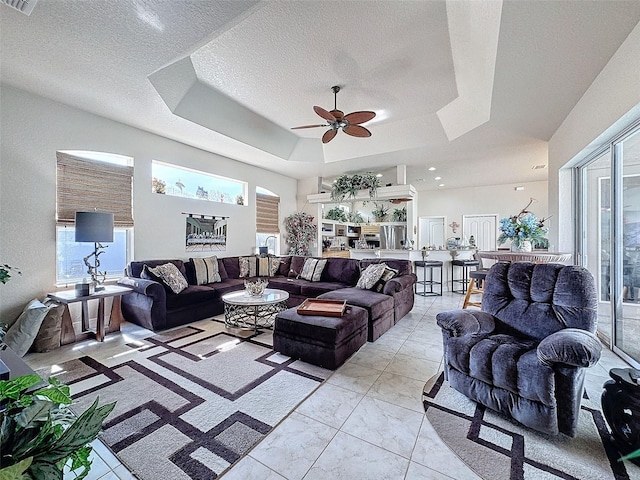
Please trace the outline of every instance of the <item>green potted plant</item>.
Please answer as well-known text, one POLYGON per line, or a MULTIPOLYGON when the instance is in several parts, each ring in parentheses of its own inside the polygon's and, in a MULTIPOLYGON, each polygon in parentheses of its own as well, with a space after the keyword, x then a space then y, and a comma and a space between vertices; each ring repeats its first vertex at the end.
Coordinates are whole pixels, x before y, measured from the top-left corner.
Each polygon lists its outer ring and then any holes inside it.
POLYGON ((360 212, 356 211, 353 211, 348 213, 347 217, 350 222, 356 223, 361 224, 359 223, 364 223, 364 220, 360 212))
POLYGON ((382 203, 377 202, 373 202, 376 208, 372 211, 372 215, 374 215, 375 219, 375 221, 380 222, 382 222, 386 220, 389 211, 389 207, 386 205, 382 203))
POLYGON ((326 219, 331 220, 346 222, 347 218, 344 211, 338 206, 336 206, 328 211, 325 216, 326 219))
POLYGON ((363 174, 345 175, 338 176, 332 186, 331 199, 335 201, 341 201, 348 197, 354 199, 360 190, 369 190, 369 194, 370 198, 374 198, 376 194, 377 190, 380 186, 380 179, 372 173, 367 173, 363 174))
POLYGON ((48 385, 38 388, 43 381, 37 374, 30 374, 6 381, 0 381, 0 404, 3 408, 0 412, 0 480, 63 480, 63 466, 68 466, 78 479, 86 477, 91 467, 89 456, 92 449, 90 443, 96 439, 104 421, 114 407, 116 402, 98 407, 98 399, 82 414, 76 417, 68 406, 72 403, 69 386, 60 383, 56 378, 50 378, 48 385))
POLYGON ((393 216, 393 221, 400 222, 406 222, 407 220, 407 211, 406 207, 401 208, 403 209, 394 209, 392 216, 393 216))

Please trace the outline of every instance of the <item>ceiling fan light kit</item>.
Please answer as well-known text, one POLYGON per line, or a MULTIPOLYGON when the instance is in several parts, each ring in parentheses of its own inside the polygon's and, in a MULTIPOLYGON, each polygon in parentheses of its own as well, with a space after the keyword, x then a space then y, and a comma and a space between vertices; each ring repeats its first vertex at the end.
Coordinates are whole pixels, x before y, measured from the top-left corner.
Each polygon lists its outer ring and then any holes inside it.
POLYGON ((332 140, 336 135, 339 129, 350 136, 359 137, 370 137, 371 133, 368 129, 360 125, 373 119, 376 115, 374 111, 357 111, 345 115, 342 111, 337 109, 337 94, 340 90, 340 86, 333 86, 332 90, 334 94, 334 110, 328 111, 318 106, 314 106, 313 108, 317 115, 326 120, 327 124, 299 126, 291 129, 301 129, 323 127, 329 127, 322 137, 322 142, 326 144, 332 140))

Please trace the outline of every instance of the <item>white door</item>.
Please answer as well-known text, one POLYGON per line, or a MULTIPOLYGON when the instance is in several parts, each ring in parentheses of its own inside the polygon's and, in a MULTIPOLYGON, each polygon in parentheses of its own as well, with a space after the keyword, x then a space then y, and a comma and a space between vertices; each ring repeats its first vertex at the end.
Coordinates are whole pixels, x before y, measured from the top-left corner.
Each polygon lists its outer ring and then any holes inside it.
POLYGON ((484 215, 463 215, 463 233, 464 239, 468 242, 470 237, 473 235, 478 250, 485 251, 492 251, 497 249, 497 234, 498 214, 486 214, 484 215))
POLYGON ((418 249, 424 246, 435 246, 437 247, 445 245, 445 217, 419 217, 419 230, 420 232, 418 249))

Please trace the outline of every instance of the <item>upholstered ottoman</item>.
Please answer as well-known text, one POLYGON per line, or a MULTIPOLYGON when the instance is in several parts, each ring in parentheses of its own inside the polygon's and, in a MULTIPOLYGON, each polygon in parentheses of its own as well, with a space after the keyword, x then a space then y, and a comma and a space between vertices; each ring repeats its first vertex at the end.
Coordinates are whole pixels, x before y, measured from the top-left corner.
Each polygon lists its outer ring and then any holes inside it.
MULTIPOLYGON (((367 340, 372 343, 395 324, 394 299, 392 296, 360 288, 352 287, 337 290, 320 295, 316 298, 322 299, 345 300, 348 305, 357 306, 367 309, 368 314, 368 335, 367 340)), ((413 289, 409 288, 411 295, 413 295, 413 289)))
POLYGON ((300 359, 309 363, 333 370, 341 365, 367 341, 368 315, 365 309, 354 306, 347 306, 345 312, 342 317, 337 317, 314 315, 299 315, 296 308, 292 308, 276 315, 273 333, 273 344, 274 350, 291 357, 300 359))

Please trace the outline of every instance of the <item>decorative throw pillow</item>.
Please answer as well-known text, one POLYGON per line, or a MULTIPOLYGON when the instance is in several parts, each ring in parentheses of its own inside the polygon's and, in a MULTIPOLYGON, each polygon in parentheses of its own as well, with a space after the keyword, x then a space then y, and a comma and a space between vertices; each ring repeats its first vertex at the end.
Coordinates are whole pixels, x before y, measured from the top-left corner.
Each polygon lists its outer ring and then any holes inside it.
POLYGON ((62 324, 62 317, 64 312, 65 306, 50 299, 45 299, 42 303, 49 308, 46 314, 39 330, 31 348, 32 351, 40 353, 50 351, 60 347, 62 324))
POLYGON ((311 258, 307 258, 300 274, 300 278, 304 279, 309 281, 316 282, 320 281, 321 275, 324 268, 327 262, 327 259, 320 260, 311 258))
POLYGON ((152 268, 145 265, 145 268, 151 273, 160 279, 173 293, 177 294, 184 290, 188 287, 188 283, 184 276, 176 266, 172 263, 168 263, 152 268))
POLYGON ((366 289, 372 289, 375 285, 380 279, 383 274, 387 264, 381 263, 379 264, 372 264, 367 267, 361 274, 356 285, 357 288, 366 289))
POLYGON ((218 260, 216 256, 204 258, 190 258, 195 270, 195 280, 197 285, 202 285, 212 283, 221 282, 221 276, 219 271, 218 260))
POLYGON ((31 346, 38 333, 44 319, 48 311, 48 307, 36 299, 28 303, 19 317, 9 328, 4 338, 4 343, 16 353, 20 357, 24 356, 31 346))
POLYGON ((303 268, 306 258, 301 256, 292 256, 290 263, 290 268, 287 276, 293 278, 299 278, 303 268))
POLYGON ((239 278, 246 277, 256 277, 256 257, 251 257, 239 257, 239 278))
POLYGON ((277 272, 280 275, 284 276, 288 276, 290 270, 291 260, 291 256, 286 256, 284 257, 280 257, 279 260, 279 264, 277 272))
POLYGON ((384 263, 385 267, 381 276, 372 289, 378 292, 382 292, 386 283, 391 279, 398 275, 399 270, 390 267, 384 263))
POLYGON ((280 263, 280 259, 277 257, 257 257, 257 276, 263 277, 267 277, 274 276, 278 270, 280 263))

